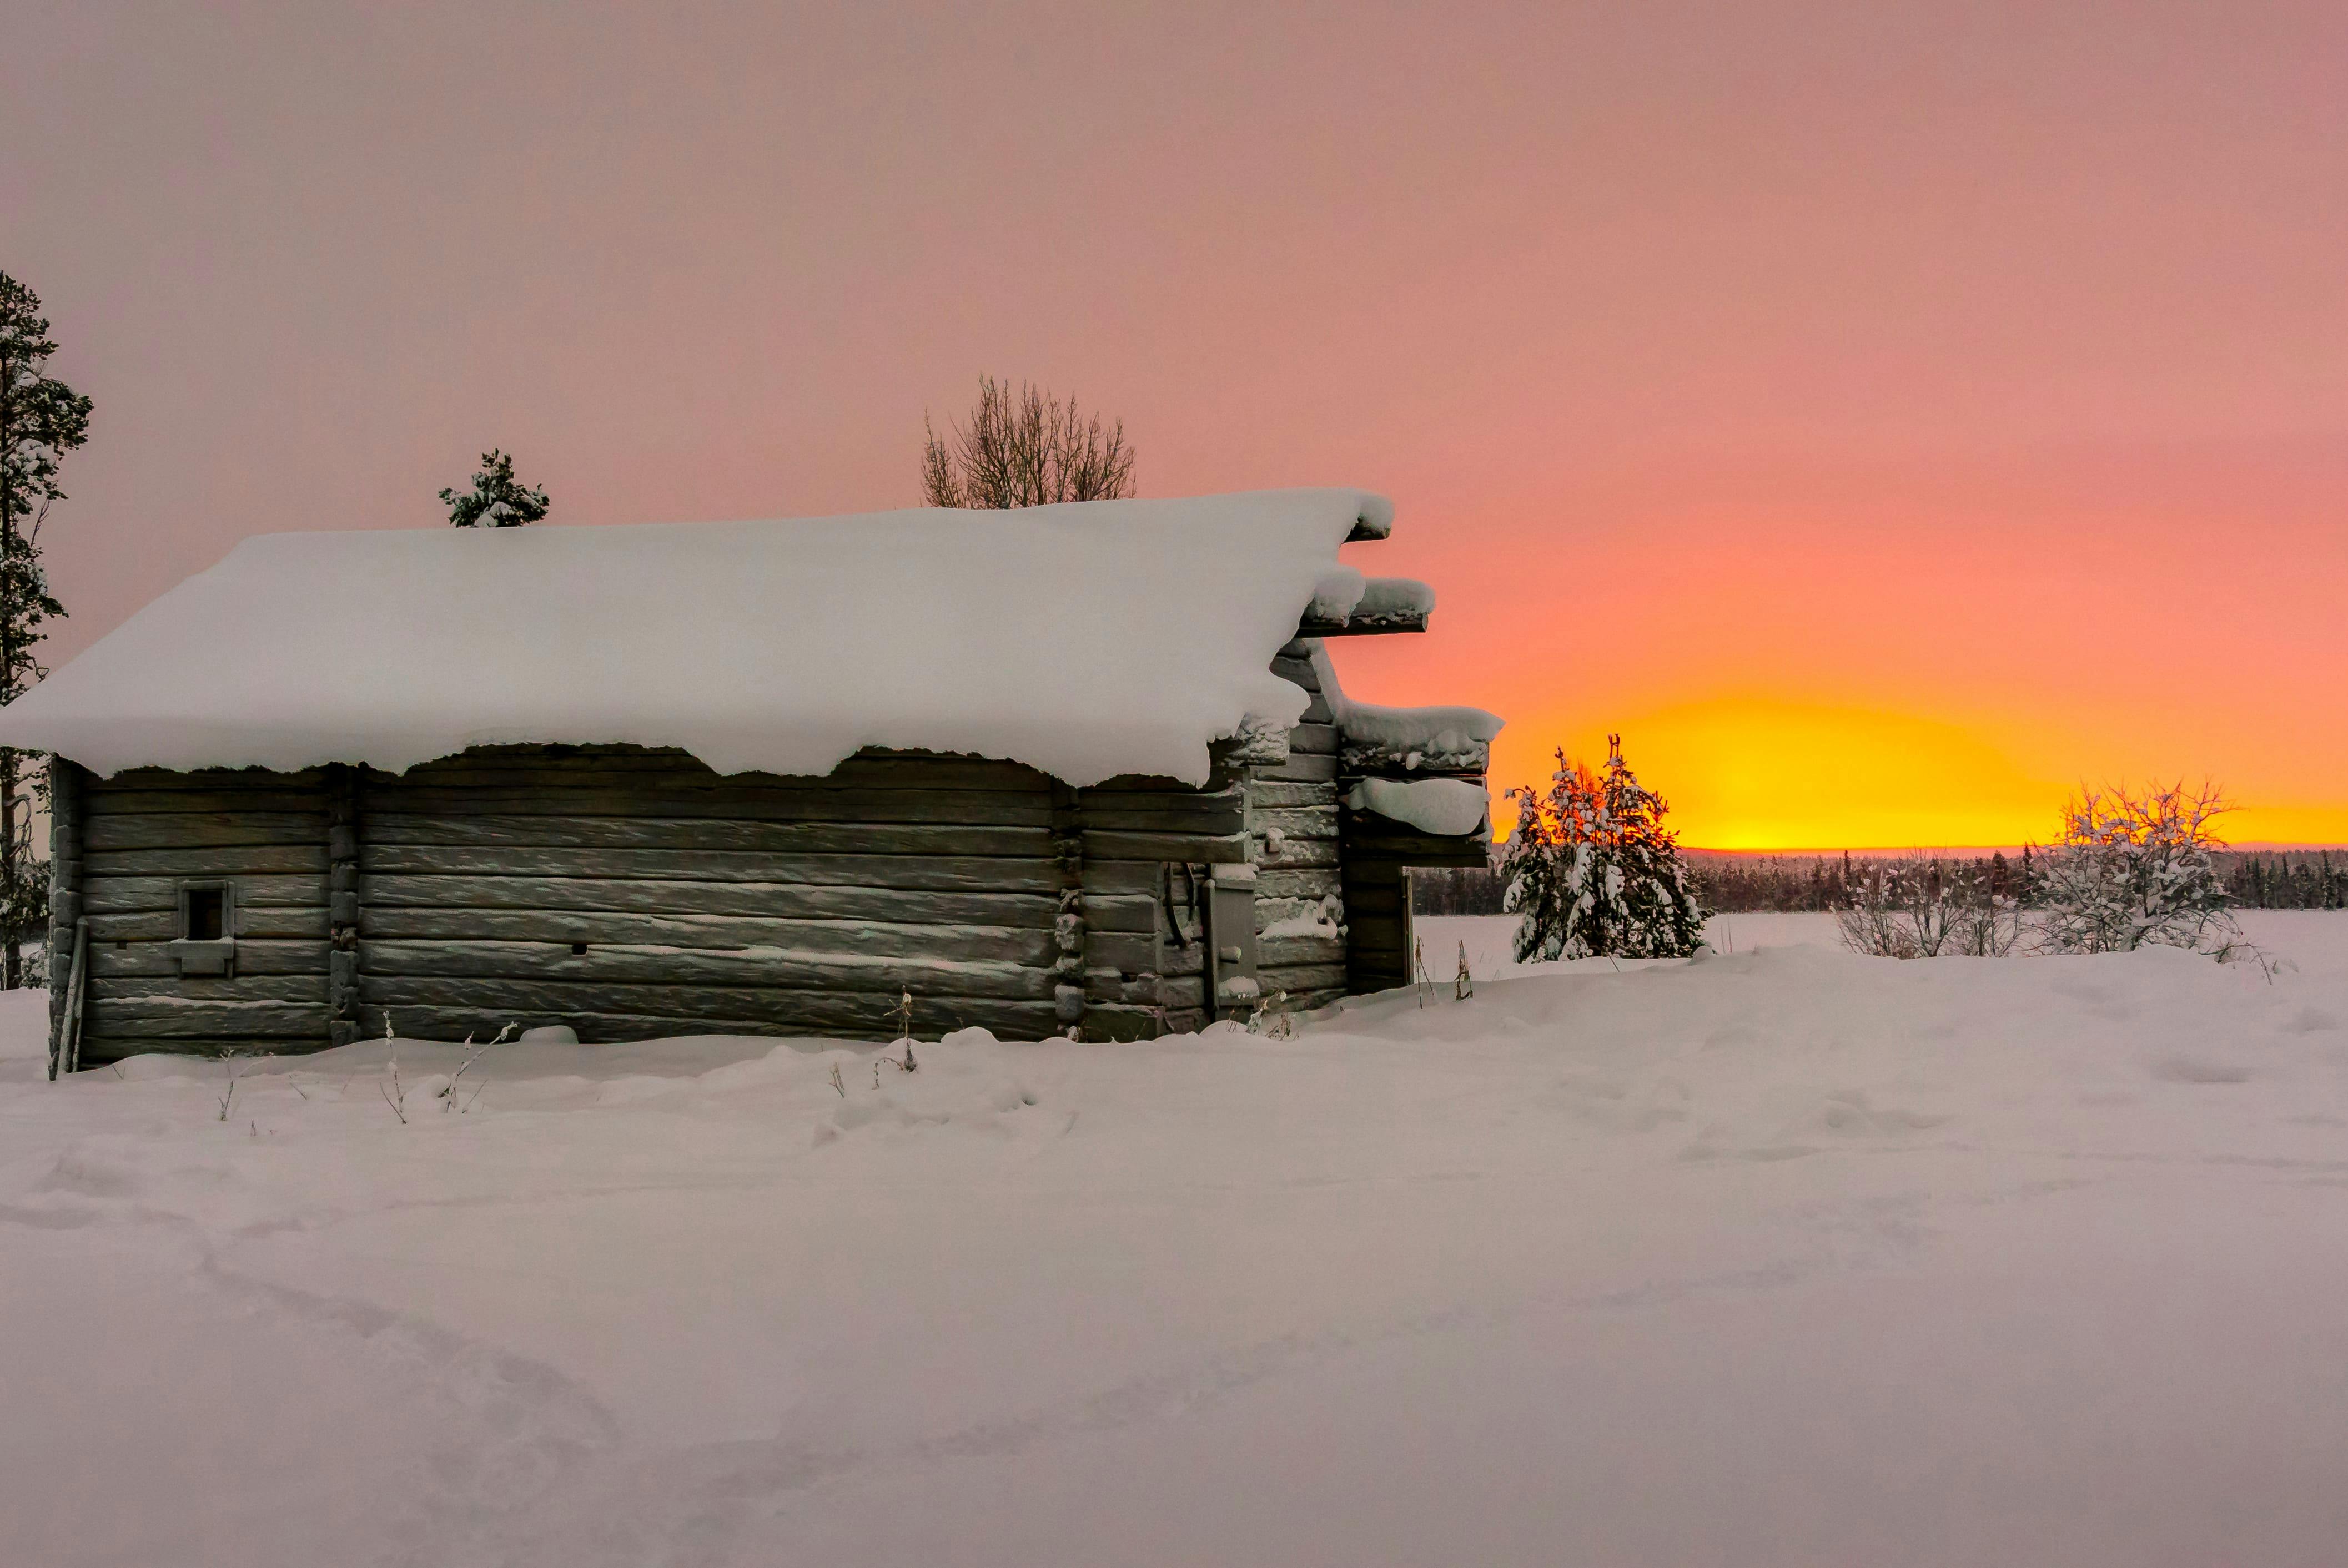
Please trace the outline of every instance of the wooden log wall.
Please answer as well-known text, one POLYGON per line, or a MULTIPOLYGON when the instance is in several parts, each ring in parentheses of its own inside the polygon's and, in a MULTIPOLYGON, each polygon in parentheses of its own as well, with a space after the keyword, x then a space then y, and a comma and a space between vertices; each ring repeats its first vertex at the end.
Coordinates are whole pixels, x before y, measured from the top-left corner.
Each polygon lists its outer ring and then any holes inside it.
POLYGON ((1249 831, 1257 866, 1256 901, 1259 981, 1267 997, 1284 992, 1286 1009, 1302 1009, 1323 1005, 1352 990, 1346 931, 1353 915, 1341 876, 1337 773, 1338 732, 1311 663, 1312 644, 1300 639, 1286 645, 1273 661, 1272 671, 1313 694, 1302 722, 1290 733, 1287 760, 1251 768, 1248 778, 1249 831))
MULTIPOLYGON (((94 935, 86 1061, 98 1062, 145 1050, 310 1050, 384 1031, 451 1040, 515 1025, 570 1024, 585 1042, 708 1031, 889 1038, 901 991, 912 992, 914 1028, 928 1037, 975 1023, 1009 1038, 1137 1039, 1199 1026, 1207 1016, 1200 909, 1209 868, 1259 855, 1244 769, 1226 767, 1205 791, 1166 780, 1126 779, 1076 792, 1016 764, 902 753, 860 755, 826 778, 720 777, 685 754, 623 748, 482 748, 396 775, 343 766, 301 774, 139 772, 88 785, 80 870, 94 935), (185 977, 172 948, 188 883, 229 884, 234 972, 185 977)), ((1269 874, 1292 902, 1335 885, 1317 795, 1271 804, 1295 866, 1269 874)), ((1292 968, 1331 970, 1310 938, 1285 955, 1292 968)))
POLYGON ((585 1042, 704 1031, 889 1038, 901 991, 912 993, 914 1029, 929 1037, 974 1024, 1012 1039, 1055 1034, 1066 825, 1046 776, 1014 764, 924 756, 859 756, 821 780, 716 774, 680 753, 551 750, 473 753, 393 776, 367 774, 359 800, 361 1011, 371 1033, 387 1010, 400 1030, 449 1039, 513 1024, 570 1024, 585 1042))
POLYGON ((90 926, 82 1061, 91 1065, 152 1050, 197 1051, 313 1049, 327 1044, 328 840, 324 773, 273 774, 256 770, 186 773, 139 770, 103 780, 81 775, 82 906, 90 926), (233 974, 183 977, 170 943, 180 935, 180 891, 190 882, 232 886, 231 932, 238 943, 233 974))
POLYGON ((64 1028, 75 943, 76 925, 84 912, 83 893, 84 856, 83 835, 85 774, 75 764, 53 756, 48 770, 51 824, 50 926, 46 944, 47 981, 50 994, 50 1057, 54 1064, 64 1028))

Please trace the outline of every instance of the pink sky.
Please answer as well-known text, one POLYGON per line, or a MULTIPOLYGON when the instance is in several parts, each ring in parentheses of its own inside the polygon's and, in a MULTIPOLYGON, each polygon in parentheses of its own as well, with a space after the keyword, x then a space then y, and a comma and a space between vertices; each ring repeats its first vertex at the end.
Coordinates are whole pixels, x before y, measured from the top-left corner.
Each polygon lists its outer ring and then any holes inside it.
POLYGON ((131 6, 19 3, 0 106, 0 265, 43 294, 65 347, 53 366, 99 405, 50 539, 66 656, 249 532, 431 524, 485 446, 513 450, 569 523, 808 514, 911 503, 922 411, 959 412, 981 372, 1039 380, 1125 417, 1147 495, 1341 482, 1393 495, 1399 527, 1362 565, 1428 577, 1443 595, 1433 635, 1340 651, 1363 696, 1479 702, 1509 715, 1499 783, 1616 730, 1695 844, 1996 843, 2044 835, 2065 786, 2081 778, 2210 774, 2242 801, 2241 839, 2348 840, 2348 6, 2254 4, 1086 7, 131 6))

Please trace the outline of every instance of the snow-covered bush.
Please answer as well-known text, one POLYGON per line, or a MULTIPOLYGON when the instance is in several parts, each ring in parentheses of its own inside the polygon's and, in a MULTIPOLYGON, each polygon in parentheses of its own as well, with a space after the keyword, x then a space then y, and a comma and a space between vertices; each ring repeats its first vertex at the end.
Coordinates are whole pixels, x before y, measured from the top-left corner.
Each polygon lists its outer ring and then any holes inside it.
POLYGON ((2212 856, 2226 847, 2210 825, 2229 808, 2217 786, 2205 784, 2190 794, 2180 784, 2155 787, 2139 796, 2123 786, 2085 791, 2065 804, 2061 837, 2038 856, 2030 896, 2037 913, 2039 945, 2047 951, 2074 954, 2126 951, 2147 946, 2171 946, 2223 956, 2241 942, 2212 856))
POLYGON ((442 489, 438 497, 448 507, 451 526, 501 528, 522 526, 543 519, 551 507, 543 488, 523 486, 516 479, 512 457, 495 449, 482 456, 482 468, 474 475, 470 490, 442 489))
POLYGON ((1952 863, 1918 855, 1905 861, 1867 864, 1849 882, 1849 901, 1836 911, 1840 938, 1851 950, 1873 956, 1906 958, 1955 955, 2001 957, 2012 953, 2019 938, 2022 919, 2017 901, 1998 889, 1989 868, 1982 863, 1952 863))
POLYGON ((1622 758, 1619 735, 1609 735, 1609 758, 1602 776, 1557 753, 1558 769, 1547 792, 1523 788, 1509 792, 1519 804, 1519 820, 1503 852, 1498 872, 1506 888, 1503 909, 1520 916, 1514 953, 1519 961, 1601 956, 1642 958, 1686 956, 1702 946, 1704 913, 1687 882, 1673 835, 1661 826, 1667 803, 1640 784, 1622 758))

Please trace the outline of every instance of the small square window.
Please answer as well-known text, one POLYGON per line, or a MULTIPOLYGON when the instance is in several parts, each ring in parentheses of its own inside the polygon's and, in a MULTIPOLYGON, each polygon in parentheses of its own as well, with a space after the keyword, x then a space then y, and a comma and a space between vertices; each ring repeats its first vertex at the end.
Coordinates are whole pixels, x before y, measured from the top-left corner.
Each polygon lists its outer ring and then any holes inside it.
POLYGON ((218 941, 226 936, 227 907, 227 889, 219 886, 188 887, 184 891, 182 935, 186 939, 199 941, 218 941))

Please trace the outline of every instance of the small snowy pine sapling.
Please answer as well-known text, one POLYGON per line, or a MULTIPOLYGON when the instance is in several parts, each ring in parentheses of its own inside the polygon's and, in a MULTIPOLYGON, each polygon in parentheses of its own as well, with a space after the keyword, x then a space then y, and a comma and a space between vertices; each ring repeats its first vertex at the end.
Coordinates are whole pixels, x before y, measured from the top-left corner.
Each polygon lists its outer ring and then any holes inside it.
POLYGON ((442 489, 438 497, 448 508, 450 525, 458 528, 509 528, 527 525, 543 519, 551 507, 543 488, 522 486, 516 478, 511 457, 497 449, 482 455, 480 470, 474 474, 469 490, 442 489))

